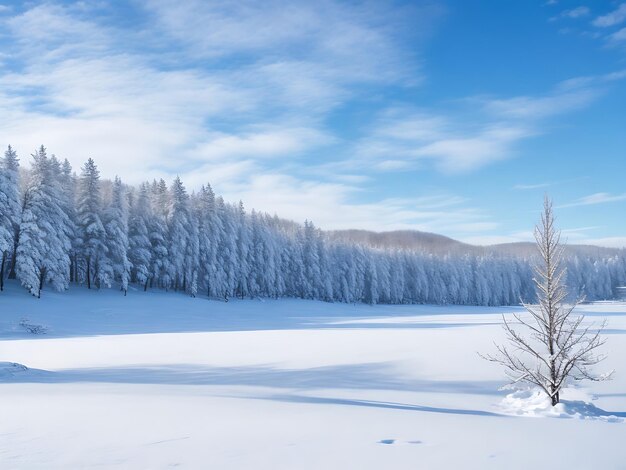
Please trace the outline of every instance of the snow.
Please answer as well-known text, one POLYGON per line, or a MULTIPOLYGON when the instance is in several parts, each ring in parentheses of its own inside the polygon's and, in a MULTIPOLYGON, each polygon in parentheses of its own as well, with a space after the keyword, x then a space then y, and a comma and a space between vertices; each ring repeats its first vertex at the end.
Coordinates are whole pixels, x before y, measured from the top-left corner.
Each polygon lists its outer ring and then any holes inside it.
POLYGON ((562 395, 560 403, 555 406, 551 405, 550 401, 544 393, 536 389, 518 390, 506 396, 501 404, 503 412, 514 415, 532 417, 546 417, 588 419, 597 419, 612 422, 620 422, 624 420, 618 416, 626 416, 624 412, 611 413, 603 410, 590 403, 594 398, 582 390, 569 388, 562 395))
POLYGON ((567 468, 624 468, 623 442, 626 438, 626 380, 622 364, 626 351, 626 305, 619 303, 585 304, 580 310, 594 319, 609 319, 606 369, 617 369, 614 380, 566 390, 562 404, 553 409, 531 391, 505 391, 502 370, 478 357, 477 352, 490 352, 494 340, 502 340, 501 315, 522 311, 514 307, 371 306, 296 300, 232 300, 227 303, 169 293, 130 291, 126 297, 114 290, 91 291, 77 287, 63 294, 46 291, 38 301, 12 282, 0 296, 0 415, 0 467, 26 469, 73 468, 117 468, 368 469, 462 468, 466 469, 567 468), (25 318, 29 324, 46 326, 45 334, 34 334, 19 325, 25 318))

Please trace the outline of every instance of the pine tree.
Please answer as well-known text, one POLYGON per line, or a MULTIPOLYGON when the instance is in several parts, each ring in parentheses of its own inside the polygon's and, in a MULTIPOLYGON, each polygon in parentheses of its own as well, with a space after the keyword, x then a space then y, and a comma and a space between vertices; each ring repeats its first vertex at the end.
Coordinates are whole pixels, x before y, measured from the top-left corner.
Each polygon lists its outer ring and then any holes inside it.
POLYGON ((217 266, 216 275, 218 286, 221 291, 219 295, 224 297, 225 300, 234 295, 236 286, 238 260, 237 251, 237 232, 234 212, 227 207, 222 197, 216 197, 216 212, 219 219, 222 230, 218 241, 217 266))
POLYGON ((250 254, 250 233, 246 213, 244 207, 243 202, 239 201, 236 220, 237 234, 237 277, 236 288, 242 299, 248 294, 249 288, 248 284, 249 278, 250 262, 249 258, 250 254))
POLYGON ((169 276, 174 284, 175 290, 182 289, 187 291, 188 274, 186 267, 188 245, 191 241, 191 233, 190 235, 191 223, 189 209, 189 197, 179 177, 174 180, 171 189, 171 201, 167 212, 168 218, 167 218, 169 234, 168 239, 169 267, 169 276))
POLYGON ((152 248, 152 284, 162 288, 169 289, 171 285, 172 279, 170 273, 172 269, 169 251, 169 240, 167 220, 167 216, 169 204, 169 193, 166 182, 162 179, 158 181, 153 181, 151 190, 152 202, 152 215, 149 225, 149 231, 152 248))
POLYGON ((128 257, 129 248, 128 231, 128 206, 125 189, 120 179, 116 177, 113 184, 112 199, 111 203, 105 214, 106 226, 108 256, 111 262, 114 279, 120 282, 121 289, 126 296, 130 279, 131 264, 128 257))
POLYGON ((150 241, 148 228, 151 211, 148 197, 148 189, 147 184, 141 184, 138 195, 132 208, 129 223, 129 260, 132 266, 132 278, 147 290, 148 285, 151 275, 152 245, 150 241))
POLYGON ((77 218, 78 226, 81 237, 80 256, 84 264, 84 271, 87 287, 91 289, 92 281, 97 288, 103 286, 110 286, 112 271, 112 267, 108 258, 107 237, 106 231, 101 219, 100 173, 93 159, 89 158, 83 167, 79 182, 79 188, 77 200, 77 218))
POLYGON ((71 248, 69 227, 70 221, 61 204, 61 191, 55 162, 47 157, 46 148, 42 146, 33 156, 33 167, 26 195, 20 228, 20 239, 17 252, 16 272, 23 285, 34 295, 40 297, 45 281, 50 282, 56 290, 65 290, 69 285, 69 252, 71 248))
POLYGON ((224 287, 224 282, 223 267, 218 265, 217 260, 218 246, 223 236, 223 230, 222 221, 217 213, 215 196, 210 184, 202 185, 198 199, 197 214, 196 216, 199 222, 198 233, 200 277, 204 283, 206 291, 208 297, 223 295, 224 287))
POLYGON ((76 220, 76 177, 68 160, 66 158, 61 165, 61 172, 59 177, 62 196, 62 205, 64 210, 68 216, 69 220, 69 228, 71 248, 70 253, 70 282, 75 282, 78 280, 77 271, 77 257, 80 240, 76 220))
POLYGON ((14 272, 15 258, 19 233, 19 228, 22 208, 20 202, 19 179, 19 160, 15 151, 9 146, 0 162, 0 291, 4 289, 5 268, 8 262, 12 262, 10 270, 14 272))

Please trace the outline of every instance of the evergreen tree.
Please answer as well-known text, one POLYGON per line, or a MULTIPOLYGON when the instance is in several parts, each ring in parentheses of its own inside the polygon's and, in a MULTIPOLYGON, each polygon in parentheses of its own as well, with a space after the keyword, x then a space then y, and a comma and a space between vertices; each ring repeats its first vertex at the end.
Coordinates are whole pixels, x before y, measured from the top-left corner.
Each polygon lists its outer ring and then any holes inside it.
POLYGON ((0 162, 0 291, 4 289, 5 267, 10 261, 11 265, 10 270, 14 272, 15 257, 19 235, 19 228, 22 208, 20 202, 19 177, 19 160, 15 151, 9 146, 0 162))
POLYGON ((117 176, 114 181, 112 195, 112 200, 105 217, 106 221, 107 246, 108 256, 111 262, 114 279, 120 282, 121 289, 126 296, 130 279, 131 264, 128 257, 129 247, 128 230, 128 206, 125 189, 120 179, 117 176))
POLYGON ((20 239, 17 252, 16 272, 23 285, 34 295, 40 297, 45 282, 49 281, 56 290, 65 290, 69 285, 69 252, 71 248, 70 231, 69 232, 70 221, 61 204, 62 197, 55 163, 47 157, 46 150, 42 145, 39 150, 32 155, 33 159, 30 181, 25 197, 24 207, 20 229, 20 239))
POLYGON ((80 256, 84 264, 84 273, 87 287, 91 288, 92 282, 98 289, 102 286, 110 286, 112 274, 112 267, 108 257, 107 236, 106 231, 101 219, 100 173, 93 159, 89 158, 83 167, 80 178, 77 202, 77 218, 78 226, 81 237, 80 256))
POLYGON ((169 233, 168 242, 169 264, 169 277, 172 281, 176 290, 180 288, 187 291, 187 283, 191 280, 187 278, 188 272, 186 264, 189 246, 191 242, 191 222, 189 210, 189 197, 179 177, 174 180, 171 189, 171 201, 169 205, 167 222, 169 233))
POLYGON ((140 284, 146 291, 151 275, 152 245, 150 240, 148 228, 151 210, 149 202, 147 184, 142 184, 139 189, 138 195, 132 208, 129 223, 129 260, 132 266, 132 279, 140 284))

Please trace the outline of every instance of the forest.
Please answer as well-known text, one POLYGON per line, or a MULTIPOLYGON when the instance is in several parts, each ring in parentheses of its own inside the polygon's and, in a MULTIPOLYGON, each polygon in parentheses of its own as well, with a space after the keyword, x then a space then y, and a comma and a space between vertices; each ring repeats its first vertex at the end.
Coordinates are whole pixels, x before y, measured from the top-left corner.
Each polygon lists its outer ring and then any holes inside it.
MULTIPOLYGON (((535 293, 532 281, 533 254, 515 254, 490 251, 463 253, 387 247, 379 248, 336 238, 318 228, 310 221, 300 224, 254 210, 246 211, 243 202, 231 203, 215 195, 209 183, 190 193, 178 177, 169 185, 162 179, 129 187, 118 176, 112 181, 101 179, 96 163, 89 158, 77 175, 67 160, 61 161, 42 146, 32 154, 30 169, 23 168, 15 151, 9 146, 0 162, 0 288, 4 287, 5 279, 16 279, 37 298, 47 287, 62 292, 77 284, 92 289, 116 288, 126 295, 130 289, 163 289, 227 301, 231 298, 276 298, 287 297, 351 303, 498 305, 513 305, 534 299, 535 293)), ((566 255, 567 283, 572 294, 592 300, 613 298, 616 287, 626 284, 626 255, 623 250, 580 252, 573 250, 566 255)))

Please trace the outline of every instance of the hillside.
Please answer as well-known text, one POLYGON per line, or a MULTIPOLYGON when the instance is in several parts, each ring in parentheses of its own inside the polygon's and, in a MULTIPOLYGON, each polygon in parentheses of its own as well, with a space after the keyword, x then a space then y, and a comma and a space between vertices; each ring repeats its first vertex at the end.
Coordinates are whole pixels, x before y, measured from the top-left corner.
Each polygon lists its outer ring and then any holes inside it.
MULTIPOLYGON (((359 244, 373 248, 396 249, 417 251, 435 254, 479 254, 483 255, 491 253, 501 255, 526 257, 533 256, 536 252, 535 244, 530 242, 521 242, 497 244, 484 246, 467 244, 449 237, 434 233, 411 230, 404 230, 380 232, 353 229, 347 230, 330 231, 326 232, 331 239, 359 244)), ((591 245, 580 245, 572 244, 566 246, 566 251, 572 254, 580 256, 599 257, 612 256, 624 251, 619 249, 602 247, 591 245)))

